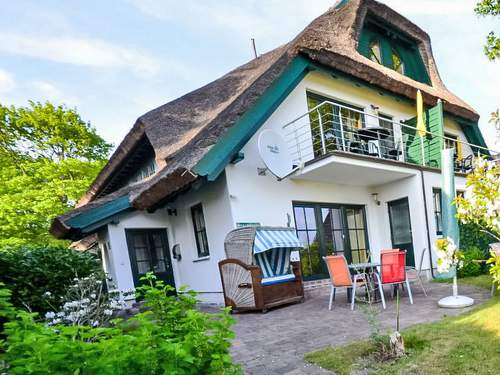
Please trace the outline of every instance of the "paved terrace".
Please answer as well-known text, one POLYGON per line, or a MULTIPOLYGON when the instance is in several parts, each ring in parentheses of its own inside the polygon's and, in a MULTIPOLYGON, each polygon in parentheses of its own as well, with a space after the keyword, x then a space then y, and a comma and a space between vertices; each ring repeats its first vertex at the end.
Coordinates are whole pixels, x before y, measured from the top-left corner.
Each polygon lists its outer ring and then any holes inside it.
MULTIPOLYGON (((344 292, 338 292, 332 311, 328 311, 328 302, 329 288, 322 287, 308 292, 305 303, 286 306, 274 309, 265 314, 257 313, 234 314, 238 322, 234 327, 237 336, 233 343, 232 354, 235 361, 241 364, 246 374, 276 375, 330 374, 332 373, 313 365, 307 364, 302 360, 304 354, 330 345, 334 346, 369 337, 370 329, 365 317, 359 308, 360 304, 356 304, 355 311, 351 311, 344 292)), ((417 285, 412 286, 414 305, 410 305, 406 293, 402 294, 400 309, 401 314, 400 321, 403 328, 419 323, 435 321, 446 315, 457 315, 471 308, 454 310, 438 308, 437 301, 441 298, 451 294, 451 284, 426 283, 427 298, 417 285)), ((396 301, 390 299, 387 286, 386 295, 387 308, 384 312, 380 303, 376 305, 381 311, 378 318, 383 331, 395 329, 396 301)), ((484 302, 489 296, 489 291, 466 286, 459 286, 459 293, 472 297, 478 303, 484 302)))

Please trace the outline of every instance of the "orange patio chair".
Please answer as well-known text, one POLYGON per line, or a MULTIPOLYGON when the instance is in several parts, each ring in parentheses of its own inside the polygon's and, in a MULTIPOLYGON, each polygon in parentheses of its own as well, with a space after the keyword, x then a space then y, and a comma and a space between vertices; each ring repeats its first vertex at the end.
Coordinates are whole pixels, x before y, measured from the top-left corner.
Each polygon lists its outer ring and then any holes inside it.
POLYGON ((329 310, 332 310, 332 303, 336 293, 336 289, 341 288, 347 288, 347 290, 351 290, 351 310, 355 309, 354 308, 356 288, 359 287, 366 287, 367 281, 367 276, 365 273, 361 273, 351 276, 345 257, 342 255, 332 255, 330 256, 322 257, 327 266, 331 281, 331 289, 329 301, 329 310))

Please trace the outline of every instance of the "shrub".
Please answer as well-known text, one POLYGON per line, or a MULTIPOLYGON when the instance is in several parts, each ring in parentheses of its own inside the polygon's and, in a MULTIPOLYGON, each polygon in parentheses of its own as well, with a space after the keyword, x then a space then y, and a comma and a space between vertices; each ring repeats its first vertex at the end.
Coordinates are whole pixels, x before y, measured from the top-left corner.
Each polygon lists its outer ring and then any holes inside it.
POLYGON ((485 253, 477 247, 471 247, 463 252, 463 266, 458 269, 458 277, 464 277, 477 276, 483 273, 484 265, 480 262, 478 262, 486 259, 485 253))
POLYGON ((459 223, 460 239, 459 243, 461 248, 466 249, 476 247, 482 250, 486 254, 489 248, 489 243, 496 242, 495 238, 481 230, 481 227, 476 224, 472 223, 462 224, 464 223, 459 223))
MULTIPOLYGON (((232 363, 229 353, 230 340, 234 335, 229 328, 233 322, 227 309, 217 314, 204 313, 195 309, 196 299, 193 292, 174 294, 171 287, 156 279, 150 274, 144 280, 148 283, 138 291, 143 297, 146 310, 126 320, 116 319, 112 327, 100 327, 55 325, 51 326, 35 322, 31 313, 19 312, 18 317, 5 324, 5 333, 7 337, 4 343, 6 350, 2 358, 9 367, 8 373, 13 375, 31 373, 72 374, 170 374, 174 375, 195 374, 241 374, 239 368, 232 363)), ((0 307, 2 302, 0 292, 0 307)))
MULTIPOLYGON (((62 324, 67 325, 94 326, 92 327, 107 326, 113 315, 117 311, 127 307, 123 297, 131 293, 122 293, 116 289, 108 290, 103 272, 98 272, 82 278, 75 278, 66 295, 62 301, 62 305, 60 309, 55 308, 56 311, 50 311, 45 314, 45 320, 50 325, 62 324)), ((111 283, 111 279, 107 279, 111 288, 115 287, 111 283)))
POLYGON ((12 293, 12 302, 15 307, 42 314, 60 306, 62 297, 66 294, 68 287, 72 284, 75 277, 85 277, 101 269, 99 263, 95 256, 89 253, 81 252, 61 247, 24 247, 10 248, 0 250, 0 279, 12 293))

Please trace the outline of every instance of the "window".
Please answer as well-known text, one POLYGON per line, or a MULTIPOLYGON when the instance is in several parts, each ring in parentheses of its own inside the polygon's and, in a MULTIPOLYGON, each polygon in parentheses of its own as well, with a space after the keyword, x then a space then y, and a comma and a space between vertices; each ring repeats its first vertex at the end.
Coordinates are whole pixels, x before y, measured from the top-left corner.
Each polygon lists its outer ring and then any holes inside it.
POLYGON ((199 204, 192 207, 191 210, 192 217, 195 236, 196 242, 198 258, 209 256, 209 248, 208 243, 205 223, 202 205, 199 204))
POLYGON ((403 75, 405 74, 404 65, 404 64, 399 54, 393 49, 392 50, 392 68, 396 71, 403 75))
POLYGON ((322 146, 320 121, 323 129, 326 151, 341 150, 349 145, 349 142, 353 140, 354 136, 353 128, 364 128, 365 120, 363 112, 363 108, 357 107, 308 92, 307 95, 307 100, 309 111, 325 101, 327 101, 335 104, 325 104, 309 114, 309 118, 311 126, 314 156, 318 156, 323 153, 322 146), (340 104, 342 107, 334 105, 340 104))
POLYGON ((441 199, 441 189, 435 188, 433 190, 433 196, 434 214, 435 218, 436 234, 441 236, 442 232, 442 220, 441 199))
POLYGON ((379 41, 375 39, 370 43, 369 52, 369 59, 379 64, 382 64, 381 54, 380 45, 379 41))
POLYGON ((379 126, 389 130, 390 134, 387 138, 382 140, 381 142, 382 146, 382 152, 385 154, 391 150, 393 150, 395 147, 394 132, 393 119, 392 117, 387 115, 380 114, 378 115, 379 119, 379 126))
POLYGON ((130 182, 132 183, 141 181, 151 176, 156 173, 157 169, 157 164, 155 159, 154 158, 147 161, 139 167, 133 176, 131 177, 130 182))
POLYGON ((445 137, 444 142, 445 148, 452 148, 456 150, 457 146, 457 137, 458 136, 446 133, 445 132, 445 137))
POLYGON ((304 279, 326 278, 328 274, 322 257, 333 254, 344 255, 349 263, 365 262, 369 260, 369 251, 364 206, 358 206, 322 203, 294 203, 294 210, 295 224, 297 235, 304 247, 301 251, 301 263, 304 279))

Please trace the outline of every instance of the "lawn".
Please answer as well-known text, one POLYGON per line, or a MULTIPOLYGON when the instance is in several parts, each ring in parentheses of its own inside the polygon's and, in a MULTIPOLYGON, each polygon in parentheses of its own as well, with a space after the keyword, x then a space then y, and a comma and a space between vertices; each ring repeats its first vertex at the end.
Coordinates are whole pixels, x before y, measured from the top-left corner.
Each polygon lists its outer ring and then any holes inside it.
MULTIPOLYGON (((401 332, 405 340, 407 355, 396 361, 380 362, 376 360, 375 351, 375 344, 368 340, 338 347, 329 347, 316 352, 306 354, 305 360, 335 372, 339 375, 346 375, 356 372, 381 374, 498 374, 500 367, 500 294, 466 314, 454 317, 447 317, 440 321, 427 324, 419 324, 401 332)), ((464 279, 460 280, 468 284, 490 287, 482 275, 476 280, 464 279)))
MULTIPOLYGON (((484 274, 479 276, 471 277, 459 278, 458 281, 459 287, 461 284, 474 286, 483 288, 490 289, 492 284, 492 279, 490 275, 488 274, 484 274)), ((441 282, 452 283, 454 279, 451 278, 447 279, 435 279, 434 282, 441 282)))

